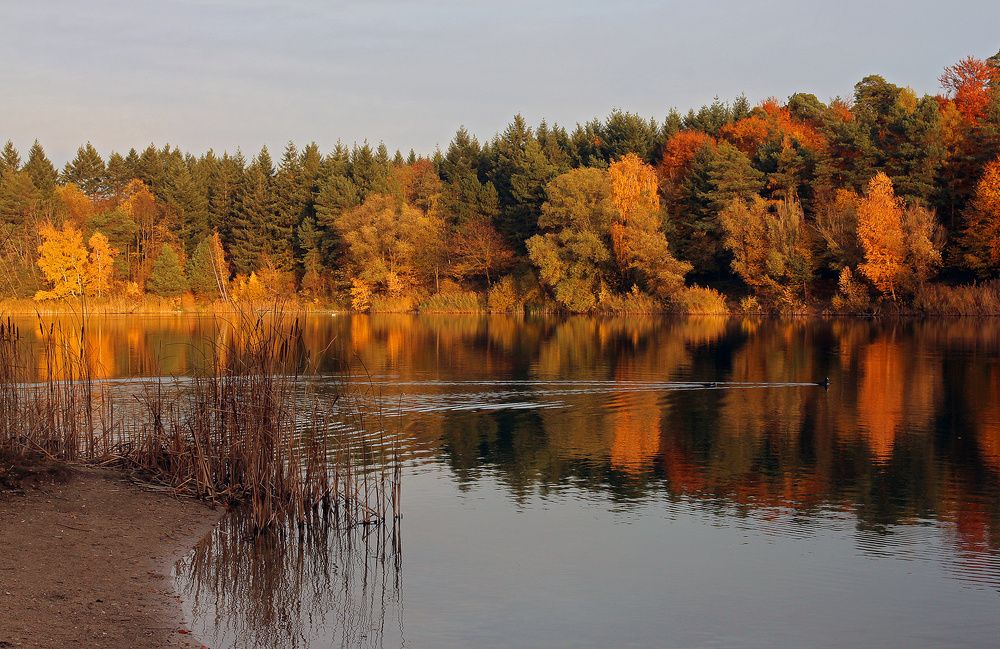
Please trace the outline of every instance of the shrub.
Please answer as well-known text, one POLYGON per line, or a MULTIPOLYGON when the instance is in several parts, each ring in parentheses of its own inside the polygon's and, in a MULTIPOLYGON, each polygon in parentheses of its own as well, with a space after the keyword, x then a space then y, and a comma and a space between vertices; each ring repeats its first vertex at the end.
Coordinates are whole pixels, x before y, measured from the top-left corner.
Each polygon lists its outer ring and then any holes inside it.
POLYGON ((520 298, 518 287, 512 276, 505 276, 490 288, 488 293, 487 304, 489 311, 494 312, 510 312, 523 307, 523 303, 520 298))
POLYGON ((714 289, 698 286, 684 287, 672 297, 670 302, 671 310, 676 312, 696 315, 719 314, 727 314, 729 310, 726 305, 725 298, 721 293, 714 289))
POLYGON ((481 294, 473 292, 450 292, 448 293, 438 293, 430 297, 418 306, 419 311, 427 313, 476 313, 484 311, 484 300, 481 294))

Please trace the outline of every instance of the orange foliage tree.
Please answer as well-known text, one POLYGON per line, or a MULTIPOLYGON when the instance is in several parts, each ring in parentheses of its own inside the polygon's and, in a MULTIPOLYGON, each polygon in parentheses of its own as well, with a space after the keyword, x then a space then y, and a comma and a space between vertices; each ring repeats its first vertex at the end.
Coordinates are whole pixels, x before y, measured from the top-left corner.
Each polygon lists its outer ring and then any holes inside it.
POLYGON ((896 289, 903 270, 906 255, 903 228, 903 209, 902 200, 896 197, 891 181, 885 173, 879 172, 868 184, 867 195, 862 198, 858 206, 858 235, 865 257, 865 263, 860 266, 862 273, 869 278, 882 293, 896 297, 896 289))
POLYGON ((55 189, 59 200, 59 205, 64 221, 77 228, 82 228, 88 219, 92 217, 95 212, 91 198, 86 195, 74 183, 69 183, 55 189))
POLYGON ((970 56, 951 66, 947 66, 939 81, 946 90, 949 97, 953 97, 956 106, 964 118, 972 124, 977 124, 984 113, 990 101, 990 94, 998 77, 998 71, 980 59, 970 56))
POLYGON ((987 165, 975 191, 974 197, 967 211, 963 242, 966 252, 963 260, 966 266, 982 275, 986 275, 1000 269, 1000 156, 987 165))
POLYGON ((695 154, 701 146, 707 143, 715 144, 714 138, 700 131, 692 130, 683 130, 672 136, 664 146, 663 155, 658 171, 661 178, 667 183, 674 185, 679 184, 691 169, 695 154))

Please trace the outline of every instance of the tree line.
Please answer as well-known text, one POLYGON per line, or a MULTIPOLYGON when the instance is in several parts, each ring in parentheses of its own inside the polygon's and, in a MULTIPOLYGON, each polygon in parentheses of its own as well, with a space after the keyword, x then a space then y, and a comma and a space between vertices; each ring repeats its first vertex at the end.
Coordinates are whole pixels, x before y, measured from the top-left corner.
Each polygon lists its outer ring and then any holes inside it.
POLYGON ((9 141, 0 153, 0 297, 43 300, 56 298, 193 294, 206 300, 292 297, 359 309, 462 308, 554 308, 577 312, 726 309, 797 310, 820 304, 845 311, 921 306, 944 295, 940 287, 971 284, 1000 275, 1000 53, 985 60, 969 57, 943 69, 941 94, 921 97, 874 74, 856 84, 853 97, 823 102, 805 92, 751 106, 745 96, 682 113, 672 109, 662 123, 620 110, 570 129, 544 122, 533 128, 518 114, 503 132, 482 143, 461 127, 445 150, 426 156, 390 154, 385 144, 337 145, 330 153, 289 143, 276 162, 265 146, 248 161, 241 152, 194 156, 169 145, 103 157, 89 142, 59 171, 36 140, 24 158, 9 141))

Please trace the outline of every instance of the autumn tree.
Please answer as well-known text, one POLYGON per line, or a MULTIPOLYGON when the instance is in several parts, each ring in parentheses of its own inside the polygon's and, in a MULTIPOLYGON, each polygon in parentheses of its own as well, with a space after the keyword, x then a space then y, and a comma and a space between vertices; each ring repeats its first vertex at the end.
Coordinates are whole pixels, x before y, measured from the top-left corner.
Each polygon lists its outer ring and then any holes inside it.
POLYGON ((816 206, 813 227, 818 239, 818 262, 829 269, 839 271, 846 267, 858 267, 865 257, 857 235, 859 195, 851 190, 839 189, 833 195, 816 206))
POLYGON ((858 207, 858 235, 865 257, 865 262, 858 268, 882 293, 896 298, 896 291, 905 263, 905 236, 903 230, 903 201, 895 196, 892 183, 886 174, 879 172, 868 184, 867 193, 861 200, 858 207))
POLYGON ((652 167, 644 163, 634 153, 630 153, 610 165, 608 171, 612 186, 612 197, 618 213, 617 218, 610 228, 610 233, 616 258, 621 272, 626 276, 630 270, 649 291, 661 298, 669 298, 683 286, 684 276, 691 268, 691 264, 677 261, 671 253, 668 242, 662 230, 663 218, 660 209, 657 175, 652 167))
POLYGON ((110 291, 115 267, 114 262, 120 250, 111 246, 107 237, 99 232, 95 232, 88 240, 89 253, 86 276, 86 284, 85 288, 88 295, 92 295, 100 298, 105 296, 110 291))
POLYGON ((976 188, 974 196, 966 212, 966 221, 962 239, 962 243, 965 251, 963 259, 964 265, 982 276, 994 274, 1000 269, 1000 157, 988 163, 976 188))
POLYGON ((550 183, 547 190, 549 200, 544 203, 538 225, 544 232, 528 239, 527 246, 530 259, 539 270, 542 281, 552 289, 556 299, 571 311, 584 312, 596 307, 601 297, 615 281, 615 263, 610 235, 611 226, 619 216, 614 204, 611 182, 607 172, 592 168, 575 170, 559 176, 550 183))
POLYGON ((427 214, 390 196, 372 193, 362 205, 345 211, 334 224, 345 246, 345 259, 350 277, 356 284, 360 283, 369 295, 385 295, 396 297, 411 295, 414 289, 428 282, 440 266, 440 255, 443 244, 443 222, 432 213, 427 214))
POLYGON ((37 263, 45 278, 53 287, 49 290, 41 290, 36 293, 34 299, 39 301, 43 300, 70 297, 79 297, 83 295, 87 276, 87 251, 83 244, 83 236, 80 230, 67 223, 59 230, 47 223, 40 227, 39 233, 43 240, 38 249, 39 257, 37 263))
POLYGON ((719 215, 725 232, 724 244, 733 254, 732 269, 759 295, 770 301, 786 304, 791 304, 804 297, 805 289, 812 276, 813 268, 801 205, 793 198, 768 201, 756 195, 749 203, 735 198, 719 215))
POLYGON ((980 59, 969 56, 955 64, 944 68, 944 72, 938 79, 947 93, 947 97, 953 99, 956 107, 964 118, 971 124, 977 124, 983 115, 990 101, 990 95, 1000 75, 1000 71, 980 59))
POLYGON ((454 256, 453 272, 460 277, 484 277, 488 287, 498 275, 512 266, 515 260, 514 252, 497 230, 490 218, 476 213, 458 226, 451 237, 451 251, 454 256))

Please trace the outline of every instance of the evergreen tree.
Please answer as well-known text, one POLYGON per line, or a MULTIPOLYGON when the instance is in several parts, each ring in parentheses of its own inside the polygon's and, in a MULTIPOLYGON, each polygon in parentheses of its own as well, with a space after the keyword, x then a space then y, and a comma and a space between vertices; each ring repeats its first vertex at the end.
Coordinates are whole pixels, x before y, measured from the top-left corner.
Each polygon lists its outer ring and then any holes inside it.
POLYGON ((164 242, 159 255, 154 263, 151 274, 146 283, 147 290, 162 297, 173 297, 181 294, 188 290, 188 282, 184 275, 178 256, 171 246, 164 242))
POLYGON ((635 114, 615 109, 606 120, 599 134, 601 157, 608 163, 620 159, 629 153, 634 153, 644 162, 651 163, 654 150, 658 148, 658 129, 655 120, 647 121, 635 114))
POLYGON ((61 178, 62 183, 72 183, 76 185, 88 196, 101 196, 107 194, 107 175, 104 161, 92 144, 89 142, 78 149, 76 157, 70 162, 65 165, 61 178))
POLYGON ((46 156, 43 149, 36 139, 29 151, 28 159, 22 170, 30 176, 35 186, 39 191, 41 200, 50 200, 53 195, 58 175, 53 165, 46 156))
POLYGON ((239 203, 232 234, 233 240, 231 247, 232 261, 236 272, 247 274, 257 269, 263 260, 263 256, 272 254, 275 242, 268 239, 269 231, 277 216, 277 206, 273 190, 274 178, 274 168, 269 154, 265 145, 248 170, 239 190, 239 203))
POLYGON ((321 179, 317 196, 314 205, 315 214, 313 223, 302 232, 303 237, 315 236, 319 252, 324 264, 331 265, 335 262, 339 248, 339 233, 334 227, 345 211, 360 204, 358 191, 351 179, 341 175, 332 175, 321 179), (309 232, 309 227, 315 228, 315 232, 309 232))
POLYGON ((170 208, 174 212, 179 229, 179 235, 186 254, 191 255, 198 243, 207 237, 211 231, 210 224, 209 202, 207 188, 198 170, 185 165, 171 176, 169 192, 171 197, 170 208))
POLYGON ((470 136, 465 127, 461 127, 451 142, 438 167, 438 171, 442 181, 446 183, 453 183, 470 175, 479 175, 482 165, 482 149, 478 141, 474 136, 470 136))
MULTIPOLYGON (((354 145, 350 158, 350 177, 357 189, 360 201, 363 202, 371 194, 389 194, 388 172, 389 174, 387 151, 384 160, 373 152, 370 146, 366 142, 361 146, 354 145)), ((380 151, 385 152, 385 146, 380 144, 380 151)))
POLYGON ((274 257, 272 261, 280 268, 285 269, 291 268, 295 260, 294 247, 295 230, 301 222, 311 202, 311 184, 305 180, 299 152, 291 141, 286 146, 275 178, 274 189, 276 205, 276 217, 267 224, 268 237, 272 240, 274 257))
POLYGON ((0 154, 0 177, 10 173, 16 172, 20 170, 21 164, 20 156, 13 144, 9 139, 0 154))
POLYGON ((219 289, 220 281, 213 268, 212 251, 210 237, 205 237, 197 246, 187 265, 187 275, 190 288, 196 296, 209 299, 217 299, 220 295, 219 289))
POLYGON ((109 157, 106 169, 107 187, 108 192, 112 195, 117 195, 121 193, 132 179, 132 174, 126 162, 125 158, 115 151, 109 157))
POLYGON ((159 151, 151 143, 136 159, 133 173, 134 177, 140 179, 158 199, 162 201, 165 193, 166 177, 166 171, 159 151))

